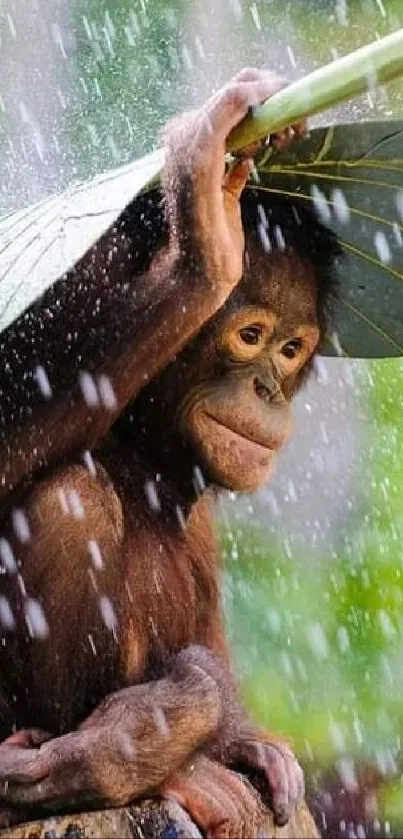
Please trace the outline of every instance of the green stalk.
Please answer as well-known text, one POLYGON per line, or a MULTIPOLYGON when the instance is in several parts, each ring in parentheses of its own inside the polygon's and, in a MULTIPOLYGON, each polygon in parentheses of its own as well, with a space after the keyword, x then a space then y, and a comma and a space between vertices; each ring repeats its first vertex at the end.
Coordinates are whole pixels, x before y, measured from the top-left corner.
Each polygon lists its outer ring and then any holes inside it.
POLYGON ((249 115, 232 131, 227 143, 227 151, 234 152, 274 132, 282 130, 289 125, 358 95, 377 85, 385 84, 403 73, 403 28, 396 32, 334 61, 291 84, 268 100, 262 105, 253 109, 249 115))

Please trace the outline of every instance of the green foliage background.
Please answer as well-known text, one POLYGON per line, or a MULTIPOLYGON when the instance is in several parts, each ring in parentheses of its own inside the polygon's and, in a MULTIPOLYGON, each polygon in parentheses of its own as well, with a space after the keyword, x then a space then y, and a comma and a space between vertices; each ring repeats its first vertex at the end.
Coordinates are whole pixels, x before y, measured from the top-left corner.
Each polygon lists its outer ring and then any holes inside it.
MULTIPOLYGON (((290 556, 282 544, 269 544, 264 532, 250 529, 230 530, 224 535, 228 580, 226 604, 232 641, 242 670, 245 698, 258 719, 291 736, 302 758, 322 767, 330 766, 343 755, 368 759, 394 773, 401 762, 403 659, 403 510, 402 501, 403 479, 403 361, 362 362, 361 373, 367 397, 368 452, 362 479, 368 486, 368 493, 340 535, 337 556, 290 556)), ((384 793, 385 814, 403 819, 403 800, 400 780, 394 780, 384 793)))

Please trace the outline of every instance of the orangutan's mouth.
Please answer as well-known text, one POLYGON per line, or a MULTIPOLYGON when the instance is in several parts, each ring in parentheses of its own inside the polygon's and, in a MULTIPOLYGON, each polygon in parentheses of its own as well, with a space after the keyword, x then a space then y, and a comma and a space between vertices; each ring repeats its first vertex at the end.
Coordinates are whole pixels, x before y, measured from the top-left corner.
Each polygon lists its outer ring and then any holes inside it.
POLYGON ((208 419, 208 420, 216 425, 221 429, 220 434, 226 435, 227 437, 234 438, 242 446, 248 445, 246 446, 254 447, 258 450, 260 449, 262 454, 268 455, 275 452, 275 447, 272 445, 259 439, 252 438, 238 430, 233 428, 227 424, 223 423, 211 414, 206 412, 205 415, 208 419))

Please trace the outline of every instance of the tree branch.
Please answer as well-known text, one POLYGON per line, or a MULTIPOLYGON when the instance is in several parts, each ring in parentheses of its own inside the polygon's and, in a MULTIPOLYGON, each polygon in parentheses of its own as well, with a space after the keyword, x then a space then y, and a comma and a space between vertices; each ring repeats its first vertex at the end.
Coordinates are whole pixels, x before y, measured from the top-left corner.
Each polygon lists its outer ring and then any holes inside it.
MULTIPOLYGON (((70 815, 57 816, 0 830, 0 839, 202 839, 202 834, 182 808, 174 801, 143 800, 134 806, 70 815)), ((270 812, 267 816, 267 830, 261 835, 261 839, 316 839, 319 835, 312 817, 304 803, 297 810, 288 824, 282 828, 274 827, 270 812)))

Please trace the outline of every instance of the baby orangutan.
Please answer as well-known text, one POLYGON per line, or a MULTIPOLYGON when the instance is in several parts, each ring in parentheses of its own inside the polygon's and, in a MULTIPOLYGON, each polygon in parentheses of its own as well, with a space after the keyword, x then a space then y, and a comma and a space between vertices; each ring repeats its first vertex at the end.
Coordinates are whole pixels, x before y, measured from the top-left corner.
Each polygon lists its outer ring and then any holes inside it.
POLYGON ((279 81, 269 73, 245 69, 198 110, 167 125, 166 162, 163 188, 134 201, 108 233, 3 336, 3 365, 15 372, 2 373, 2 436, 0 451, 5 503, 0 545, 2 563, 0 613, 3 640, 0 649, 1 695, 0 795, 5 819, 16 822, 41 813, 124 804, 147 794, 176 796, 207 836, 258 836, 261 829, 261 799, 234 770, 242 771, 256 786, 280 826, 286 822, 303 795, 303 774, 287 743, 253 725, 240 703, 231 673, 222 623, 219 586, 220 564, 210 518, 214 487, 250 492, 265 483, 290 430, 290 401, 306 375, 318 344, 331 267, 337 248, 332 236, 310 215, 246 187, 252 162, 241 158, 225 173, 225 138, 250 109, 279 89, 279 81), (113 391, 113 406, 89 405, 80 389, 83 372, 95 382, 108 381, 113 391), (52 385, 53 399, 43 400, 28 375, 21 389, 21 371, 39 365, 46 369, 52 385))

